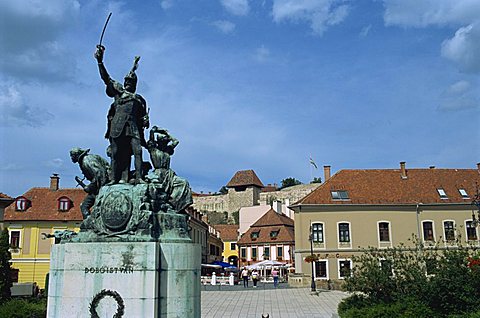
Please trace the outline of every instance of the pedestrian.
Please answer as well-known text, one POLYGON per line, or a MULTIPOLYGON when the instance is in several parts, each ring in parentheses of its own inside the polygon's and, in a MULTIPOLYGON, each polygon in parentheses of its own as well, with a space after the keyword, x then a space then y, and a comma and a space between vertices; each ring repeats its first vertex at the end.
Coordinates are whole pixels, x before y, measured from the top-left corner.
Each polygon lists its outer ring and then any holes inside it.
POLYGON ((243 277, 243 282, 244 288, 248 288, 249 272, 246 268, 247 267, 244 267, 241 273, 242 279, 243 277))
POLYGON ((279 272, 275 267, 272 271, 272 275, 274 283, 274 288, 277 288, 279 279, 279 272))
POLYGON ((252 278, 253 284, 254 286, 252 287, 257 288, 257 286, 258 278, 259 278, 257 270, 254 269, 252 272, 252 278))

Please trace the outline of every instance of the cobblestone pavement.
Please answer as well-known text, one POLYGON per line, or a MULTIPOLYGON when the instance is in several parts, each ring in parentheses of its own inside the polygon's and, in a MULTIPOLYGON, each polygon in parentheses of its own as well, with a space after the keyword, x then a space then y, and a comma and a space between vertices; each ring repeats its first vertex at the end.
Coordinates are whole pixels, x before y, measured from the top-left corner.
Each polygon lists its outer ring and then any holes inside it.
POLYGON ((229 287, 230 288, 212 286, 208 286, 208 288, 202 287, 201 298, 201 317, 208 318, 232 317, 259 318, 268 313, 270 318, 284 318, 303 317, 328 318, 337 317, 337 307, 339 302, 344 298, 349 294, 339 291, 324 291, 320 290, 317 295, 312 295, 309 288, 282 288, 274 289, 269 286, 264 289, 262 285, 255 289, 251 287, 247 289, 239 286, 229 287))

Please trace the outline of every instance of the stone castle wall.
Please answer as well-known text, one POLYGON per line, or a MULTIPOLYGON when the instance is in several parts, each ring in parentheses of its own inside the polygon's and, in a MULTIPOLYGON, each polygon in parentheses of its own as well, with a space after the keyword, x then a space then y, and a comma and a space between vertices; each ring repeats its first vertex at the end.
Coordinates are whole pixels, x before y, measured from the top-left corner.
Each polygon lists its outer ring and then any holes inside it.
POLYGON ((230 215, 234 212, 238 211, 241 207, 248 207, 261 204, 264 205, 269 203, 274 200, 280 201, 284 204, 288 199, 290 204, 292 204, 301 199, 317 188, 321 184, 306 184, 289 187, 278 191, 270 192, 260 192, 260 189, 253 187, 248 188, 244 191, 235 191, 232 187, 226 195, 195 196, 193 206, 195 209, 201 212, 226 212, 230 215))

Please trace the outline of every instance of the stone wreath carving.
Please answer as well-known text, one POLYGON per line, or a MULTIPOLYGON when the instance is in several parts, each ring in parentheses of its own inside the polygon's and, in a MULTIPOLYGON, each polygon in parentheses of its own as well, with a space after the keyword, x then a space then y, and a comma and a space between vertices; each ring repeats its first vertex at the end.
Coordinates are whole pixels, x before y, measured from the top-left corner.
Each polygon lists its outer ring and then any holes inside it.
POLYGON ((117 303, 117 310, 113 317, 114 318, 119 318, 123 317, 125 308, 123 299, 122 298, 119 294, 118 292, 104 289, 97 293, 90 304, 89 310, 91 315, 91 318, 100 318, 97 312, 96 313, 96 309, 99 303, 104 297, 109 296, 113 298, 117 303))

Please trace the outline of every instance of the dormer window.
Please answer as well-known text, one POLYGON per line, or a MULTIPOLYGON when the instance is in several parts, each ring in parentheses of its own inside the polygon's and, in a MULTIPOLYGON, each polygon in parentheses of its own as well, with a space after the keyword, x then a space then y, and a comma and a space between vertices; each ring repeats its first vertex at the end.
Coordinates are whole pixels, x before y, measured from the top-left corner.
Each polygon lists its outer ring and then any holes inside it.
POLYGON ((65 212, 69 210, 72 206, 72 201, 67 197, 62 197, 58 199, 58 210, 62 212, 65 212))
POLYGON ((255 231, 257 232, 252 232, 251 235, 251 239, 257 239, 259 236, 259 231, 255 231))
POLYGON ((278 237, 279 231, 280 230, 273 230, 275 231, 271 231, 270 234, 270 238, 271 238, 273 239, 278 237))
POLYGON ((461 188, 459 189, 458 190, 463 199, 468 199, 470 198, 468 194, 465 189, 461 188))
POLYGON ((29 206, 29 200, 24 197, 20 197, 16 199, 15 203, 15 207, 16 211, 26 211, 29 206))
POLYGON ((342 190, 334 190, 336 191, 331 191, 332 199, 337 200, 347 200, 351 199, 349 197, 348 191, 342 190))
POLYGON ((437 188, 437 191, 441 199, 448 199, 448 195, 447 197, 445 190, 442 188, 437 188))

